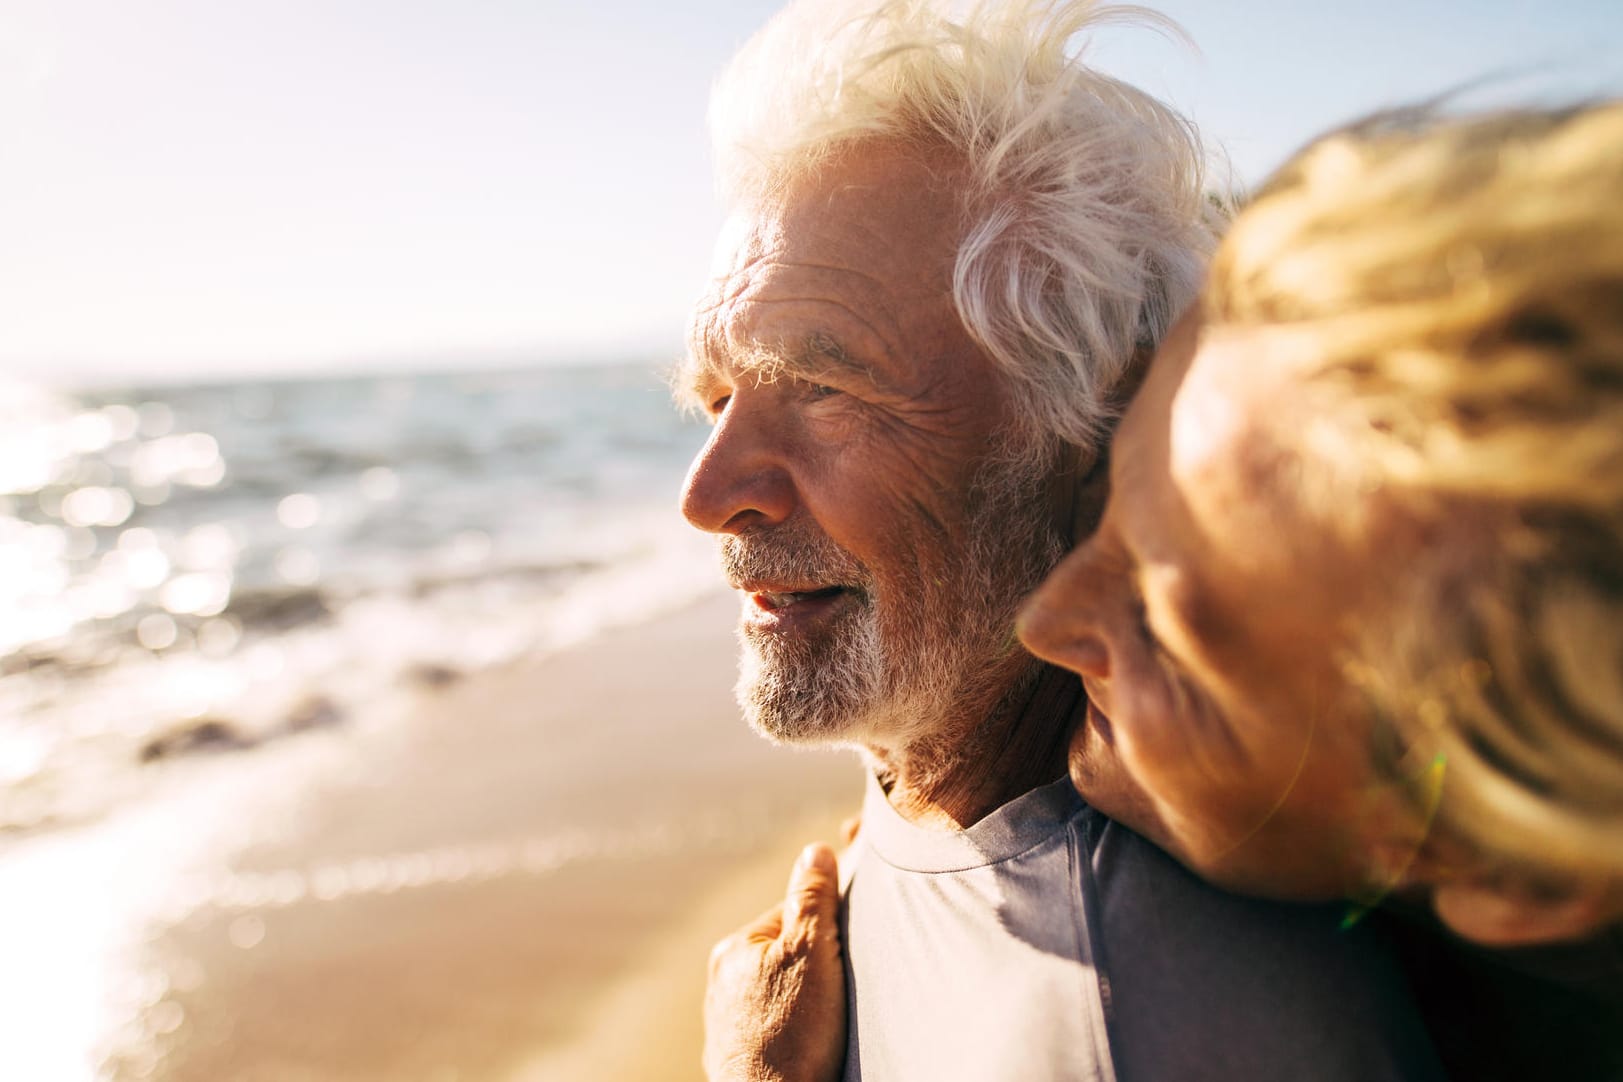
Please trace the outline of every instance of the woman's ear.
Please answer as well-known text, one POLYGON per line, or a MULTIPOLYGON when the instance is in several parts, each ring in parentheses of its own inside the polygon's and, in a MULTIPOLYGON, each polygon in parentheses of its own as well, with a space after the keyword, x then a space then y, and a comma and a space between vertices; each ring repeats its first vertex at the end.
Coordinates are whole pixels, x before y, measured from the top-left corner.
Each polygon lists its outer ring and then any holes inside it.
POLYGON ((1546 887, 1531 888, 1501 881, 1491 883, 1466 881, 1440 884, 1433 891, 1433 905, 1441 921, 1458 935, 1487 946, 1504 947, 1580 939, 1595 932, 1619 915, 1609 903, 1616 901, 1615 893, 1603 883, 1573 883, 1555 892, 1546 887))

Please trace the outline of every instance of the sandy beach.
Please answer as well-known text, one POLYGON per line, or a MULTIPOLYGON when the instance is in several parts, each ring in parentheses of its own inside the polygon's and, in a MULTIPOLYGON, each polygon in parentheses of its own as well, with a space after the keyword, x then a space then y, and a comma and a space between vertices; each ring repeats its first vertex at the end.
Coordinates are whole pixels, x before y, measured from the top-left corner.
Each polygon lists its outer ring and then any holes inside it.
POLYGON ((697 1079, 703 970, 709 945, 779 896, 790 863, 804 840, 830 839, 859 802, 860 779, 851 757, 774 749, 746 729, 732 700, 735 601, 729 594, 608 634, 539 662, 515 664, 425 691, 407 720, 348 741, 341 762, 314 749, 277 767, 268 798, 236 800, 237 783, 215 779, 213 796, 193 803, 198 832, 232 841, 194 846, 178 877, 161 885, 162 905, 107 918, 125 924, 86 965, 125 1007, 94 1028, 88 1077, 172 1082, 697 1079))

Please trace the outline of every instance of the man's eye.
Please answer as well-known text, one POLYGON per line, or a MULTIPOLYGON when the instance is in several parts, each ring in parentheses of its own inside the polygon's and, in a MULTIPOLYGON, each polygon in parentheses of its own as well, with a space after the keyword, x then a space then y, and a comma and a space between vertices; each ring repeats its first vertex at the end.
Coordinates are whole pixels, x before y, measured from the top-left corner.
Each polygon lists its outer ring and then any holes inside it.
POLYGON ((827 398, 841 393, 838 388, 823 384, 809 382, 804 385, 804 393, 811 398, 827 398))
POLYGON ((731 395, 722 395, 710 402, 708 408, 708 412, 712 419, 718 418, 724 411, 730 400, 731 395))

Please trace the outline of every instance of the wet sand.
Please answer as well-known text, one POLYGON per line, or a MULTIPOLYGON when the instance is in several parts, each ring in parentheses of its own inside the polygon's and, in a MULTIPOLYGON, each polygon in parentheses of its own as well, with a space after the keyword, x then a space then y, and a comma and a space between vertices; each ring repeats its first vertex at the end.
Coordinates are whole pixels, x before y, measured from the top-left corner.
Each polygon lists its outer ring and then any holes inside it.
POLYGON ((253 823, 207 825, 237 844, 203 848, 165 888, 153 922, 134 936, 107 985, 135 1002, 97 1051, 103 1077, 195 1082, 612 1080, 698 1078, 703 970, 709 944, 777 898, 798 846, 814 837, 830 839, 861 798, 859 772, 850 756, 773 749, 746 729, 732 700, 734 599, 718 597, 536 663, 470 677, 424 696, 410 718, 283 771, 272 800, 245 806, 232 803, 229 782, 216 781, 216 798, 193 803, 194 815, 249 816, 253 823))

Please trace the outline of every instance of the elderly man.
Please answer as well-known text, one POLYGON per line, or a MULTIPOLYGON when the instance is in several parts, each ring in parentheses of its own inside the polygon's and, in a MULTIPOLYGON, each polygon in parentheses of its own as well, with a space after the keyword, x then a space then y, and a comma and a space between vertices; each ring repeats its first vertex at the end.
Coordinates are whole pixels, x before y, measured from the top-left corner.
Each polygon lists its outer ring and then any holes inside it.
POLYGON ((1080 66, 1065 47, 1095 17, 1090 4, 983 3, 954 21, 923 2, 848 10, 828 3, 791 6, 742 51, 718 89, 713 121, 731 215, 719 246, 716 279, 695 313, 682 389, 715 425, 687 480, 682 509, 695 526, 719 534, 727 580, 743 594, 741 702, 753 726, 777 742, 858 747, 870 770, 861 848, 844 909, 849 998, 806 958, 838 949, 826 851, 803 858, 786 912, 723 945, 713 962, 707 1065, 715 1078, 834 1078, 841 1064, 805 1057, 780 1024, 787 1009, 848 1016, 847 1079, 1369 1079, 1429 1077, 1434 1065, 1398 979, 1376 941, 1338 928, 1338 913, 1240 900, 1207 888, 1146 842, 1083 805, 1064 776, 1068 735, 1087 708, 1077 679, 1027 656, 1012 638, 1017 605, 1096 516, 1101 443, 1144 355, 1192 292, 1209 242, 1198 145, 1185 121, 1149 97, 1080 66))

